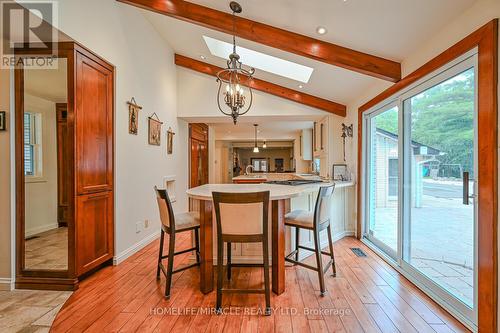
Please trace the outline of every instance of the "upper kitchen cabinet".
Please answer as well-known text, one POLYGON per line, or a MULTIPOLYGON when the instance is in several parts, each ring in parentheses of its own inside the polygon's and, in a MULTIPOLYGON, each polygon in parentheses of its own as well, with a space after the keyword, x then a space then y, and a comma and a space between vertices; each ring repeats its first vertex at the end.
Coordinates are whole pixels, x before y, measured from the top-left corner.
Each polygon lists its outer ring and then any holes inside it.
POLYGON ((313 151, 312 153, 313 145, 313 130, 309 129, 304 129, 301 133, 299 145, 301 146, 299 148, 300 152, 300 156, 302 160, 311 161, 313 156, 313 151))
POLYGON ((329 130, 328 132, 329 124, 329 117, 327 116, 319 121, 314 123, 313 131, 314 141, 313 143, 314 157, 320 157, 328 153, 329 130))

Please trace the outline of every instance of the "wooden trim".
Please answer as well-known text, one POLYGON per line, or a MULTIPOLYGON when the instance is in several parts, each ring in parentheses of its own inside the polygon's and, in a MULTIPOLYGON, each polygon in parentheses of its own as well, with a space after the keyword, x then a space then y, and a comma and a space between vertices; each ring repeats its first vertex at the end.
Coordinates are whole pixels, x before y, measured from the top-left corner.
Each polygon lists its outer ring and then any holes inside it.
POLYGON ((207 200, 199 200, 200 224, 200 237, 199 241, 200 251, 200 291, 205 294, 210 293, 213 289, 214 272, 213 267, 213 233, 212 210, 212 202, 207 200))
MULTIPOLYGON (((255 78, 253 78, 249 83, 246 79, 244 84, 248 84, 252 89, 263 92, 286 99, 305 105, 315 108, 337 115, 344 117, 346 116, 346 106, 338 103, 301 92, 278 85, 270 82, 255 78)), ((197 60, 177 54, 175 54, 175 64, 179 66, 209 75, 214 76, 223 69, 219 67, 197 60)))
MULTIPOLYGON (((235 27, 236 35, 242 38, 285 51, 357 72, 393 82, 397 82, 401 77, 401 64, 397 62, 361 52, 313 38, 237 16, 235 20, 235 27)), ((117 0, 117 1, 205 27, 229 34, 233 34, 233 18, 231 14, 181 0, 117 0)))
POLYGON ((286 200, 274 200, 271 202, 272 236, 272 256, 273 260, 272 265, 272 288, 273 292, 279 295, 285 292, 285 246, 285 227, 284 222, 286 210, 286 200))
MULTIPOLYGON (((394 95, 394 94, 472 49, 478 47, 478 147, 481 161, 478 166, 478 210, 479 214, 478 229, 478 325, 479 332, 497 332, 498 326, 497 319, 498 309, 498 261, 497 236, 498 228, 497 224, 498 196, 498 156, 497 152, 498 132, 498 94, 497 88, 498 74, 498 19, 494 19, 419 68, 362 106, 358 110, 358 176, 362 171, 362 132, 363 128, 362 117, 363 112, 394 95)), ((357 222, 357 237, 361 238, 362 221, 361 216, 361 184, 363 180, 360 176, 357 192, 358 197, 357 204, 358 217, 357 222)))

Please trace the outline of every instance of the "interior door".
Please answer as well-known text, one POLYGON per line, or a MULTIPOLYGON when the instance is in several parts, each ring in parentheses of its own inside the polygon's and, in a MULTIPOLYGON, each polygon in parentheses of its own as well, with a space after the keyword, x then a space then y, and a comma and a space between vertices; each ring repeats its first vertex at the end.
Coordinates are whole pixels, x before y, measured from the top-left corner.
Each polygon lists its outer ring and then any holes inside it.
MULTIPOLYGON (((208 183, 209 168, 208 161, 208 127, 206 124, 194 123, 189 125, 189 141, 190 171, 189 187, 191 188, 203 185, 208 183)), ((191 211, 194 211, 198 209, 198 200, 189 199, 189 206, 191 211)))

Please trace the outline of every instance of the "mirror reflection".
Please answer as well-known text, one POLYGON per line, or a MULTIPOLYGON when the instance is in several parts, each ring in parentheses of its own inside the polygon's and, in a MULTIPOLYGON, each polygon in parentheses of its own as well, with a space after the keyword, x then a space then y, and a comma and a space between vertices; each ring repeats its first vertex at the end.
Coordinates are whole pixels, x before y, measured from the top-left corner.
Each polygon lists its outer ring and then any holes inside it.
POLYGON ((60 58, 56 69, 48 69, 24 68, 24 163, 25 187, 25 270, 68 270, 68 211, 69 169, 64 164, 68 162, 66 141, 67 135, 67 59, 60 58))

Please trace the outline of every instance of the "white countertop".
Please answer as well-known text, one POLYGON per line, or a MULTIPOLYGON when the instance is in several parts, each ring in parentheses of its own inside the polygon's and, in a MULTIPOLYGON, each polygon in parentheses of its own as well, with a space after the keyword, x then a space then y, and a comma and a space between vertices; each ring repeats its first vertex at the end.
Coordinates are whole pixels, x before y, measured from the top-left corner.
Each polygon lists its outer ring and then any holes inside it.
MULTIPOLYGON (((207 184, 186 190, 187 196, 193 199, 204 200, 212 200, 212 192, 221 192, 244 193, 264 191, 270 190, 270 200, 276 200, 287 199, 300 196, 305 193, 316 191, 322 186, 325 186, 331 184, 331 182, 325 182, 321 183, 317 183, 294 186, 270 184, 207 184)), ((354 182, 335 182, 336 188, 341 188, 354 186, 354 182)))

